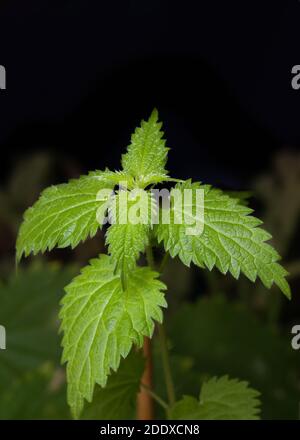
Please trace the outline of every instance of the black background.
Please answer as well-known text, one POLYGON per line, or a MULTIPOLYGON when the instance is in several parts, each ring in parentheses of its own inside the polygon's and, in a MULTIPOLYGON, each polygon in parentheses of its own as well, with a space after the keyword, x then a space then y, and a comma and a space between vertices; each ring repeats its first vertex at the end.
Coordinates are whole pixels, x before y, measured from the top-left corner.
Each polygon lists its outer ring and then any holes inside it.
POLYGON ((300 91, 291 89, 292 66, 300 63, 300 3, 296 0, 242 2, 238 1, 144 1, 30 0, 24 1, 2 0, 0 7, 0 63, 7 68, 7 90, 0 90, 0 124, 1 178, 5 179, 16 159, 36 150, 49 149, 54 152, 64 153, 78 161, 84 170, 106 167, 119 168, 119 156, 129 142, 130 134, 141 118, 146 118, 154 106, 158 107, 170 148, 168 168, 173 176, 198 179, 227 187, 244 189, 252 177, 269 166, 273 153, 282 148, 297 148, 300 144, 299 113, 300 91))
MULTIPOLYGON (((129 142, 131 133, 141 120, 148 117, 154 106, 158 108, 170 149, 168 169, 173 177, 201 180, 227 189, 251 189, 253 181, 270 167, 277 151, 300 148, 300 91, 292 88, 292 67, 300 64, 300 0, 203 1, 137 0, 0 0, 0 62, 7 70, 7 90, 0 90, 0 215, 0 255, 0 273, 10 273, 15 256, 15 240, 18 224, 25 209, 33 203, 40 191, 39 185, 60 183, 88 170, 120 167, 120 156, 129 142), (25 179, 20 173, 15 185, 8 184, 18 173, 14 172, 17 163, 26 170, 26 158, 45 150, 63 166, 51 176, 43 176, 26 189, 33 198, 29 201, 21 192, 25 179)), ((228 298, 254 307, 257 317, 278 321, 269 346, 263 338, 256 343, 262 345, 267 367, 265 381, 253 373, 253 387, 267 389, 264 413, 273 417, 296 417, 298 388, 294 390, 296 363, 289 362, 277 347, 278 337, 290 345, 290 325, 299 323, 299 272, 292 280, 293 300, 288 303, 262 295, 261 287, 242 281, 236 284, 230 277, 210 278, 194 267, 189 273, 180 270, 175 261, 166 277, 172 293, 169 310, 176 309, 184 292, 184 299, 194 301, 208 293, 228 293, 228 298), (287 394, 277 400, 274 396, 281 382, 287 394)), ((267 206, 270 219, 279 242, 285 232, 283 219, 293 217, 293 207, 297 208, 297 191, 283 180, 274 196, 284 194, 276 205, 282 216, 267 206)), ((56 250, 49 255, 49 260, 80 263, 82 267, 90 257, 105 249, 103 237, 97 236, 75 250, 56 250)), ((235 364, 229 372, 234 378, 240 355, 236 341, 228 345, 225 336, 223 365, 214 362, 214 350, 206 363, 201 359, 199 371, 222 374, 229 358, 235 364)), ((299 262, 299 228, 295 227, 295 234, 285 240, 284 262, 299 262)), ((212 323, 212 336, 217 341, 223 331, 222 323, 212 323)), ((86 425, 79 422, 71 430, 81 437, 86 425)), ((92 437, 99 436, 99 422, 90 426, 92 437)), ((250 202, 259 214, 261 199, 254 197, 250 202)), ((255 334, 250 327, 244 334, 252 342, 255 334)), ((32 175, 39 175, 37 167, 29 165, 32 175)), ((249 366, 257 360, 250 349, 249 366)), ((211 433, 211 425, 201 425, 201 434, 207 429, 211 433)), ((296 167, 290 172, 293 182, 296 167)), ((239 330, 236 340, 243 340, 239 330)), ((41 427, 36 430, 39 434, 46 430, 41 427)), ((240 370, 242 378, 248 373, 240 370)), ((213 429, 224 429, 223 424, 213 429)))

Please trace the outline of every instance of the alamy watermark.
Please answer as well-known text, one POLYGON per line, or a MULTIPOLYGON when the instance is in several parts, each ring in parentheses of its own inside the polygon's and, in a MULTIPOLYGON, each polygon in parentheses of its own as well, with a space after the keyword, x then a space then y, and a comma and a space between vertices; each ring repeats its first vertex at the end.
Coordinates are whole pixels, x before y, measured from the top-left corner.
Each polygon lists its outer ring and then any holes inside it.
POLYGON ((2 65, 0 65, 0 89, 5 90, 6 88, 6 70, 4 66, 2 65))
POLYGON ((117 194, 110 189, 106 188, 99 191, 96 199, 103 202, 97 212, 97 220, 99 224, 147 224, 151 226, 158 224, 171 224, 184 225, 186 235, 201 235, 204 229, 204 190, 200 188, 194 189, 187 188, 183 189, 174 188, 170 191, 167 189, 152 189, 149 191, 139 188, 135 188, 129 191, 127 189, 126 182, 119 182, 119 190, 117 194))
POLYGON ((0 349, 2 350, 6 349, 6 330, 4 326, 0 325, 0 349))
POLYGON ((294 350, 299 350, 300 348, 300 325, 294 325, 292 328, 291 333, 296 336, 293 336, 291 341, 291 345, 294 350))
POLYGON ((294 90, 296 90, 300 89, 300 65, 294 65, 292 68, 291 73, 295 76, 293 76, 291 81, 291 85, 294 90))

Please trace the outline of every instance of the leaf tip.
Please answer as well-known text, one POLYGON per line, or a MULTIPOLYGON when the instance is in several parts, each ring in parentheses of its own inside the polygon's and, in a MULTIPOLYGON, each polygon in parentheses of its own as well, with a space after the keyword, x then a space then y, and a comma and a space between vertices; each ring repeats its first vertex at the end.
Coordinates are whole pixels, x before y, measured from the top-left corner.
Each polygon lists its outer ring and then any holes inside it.
POLYGON ((158 111, 156 107, 154 107, 150 116, 150 120, 154 122, 157 122, 158 118, 158 111))

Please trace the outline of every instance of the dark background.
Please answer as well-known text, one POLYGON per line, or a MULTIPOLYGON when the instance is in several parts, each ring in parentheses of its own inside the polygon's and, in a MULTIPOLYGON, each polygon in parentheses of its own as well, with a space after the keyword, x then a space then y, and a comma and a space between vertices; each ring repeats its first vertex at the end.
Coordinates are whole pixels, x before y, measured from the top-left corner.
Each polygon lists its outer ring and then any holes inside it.
MULTIPOLYGON (((177 396, 189 394, 199 398, 199 384, 208 377, 227 375, 245 380, 262 393, 262 419, 299 419, 300 373, 300 352, 291 348, 291 327, 300 324, 300 226, 300 91, 292 88, 292 67, 300 64, 300 0, 207 1, 125 0, 120 1, 54 0, 0 0, 0 62, 7 70, 7 90, 0 90, 0 322, 7 327, 7 348, 0 356, 0 419, 69 418, 70 414, 66 403, 65 376, 60 364, 61 352, 57 318, 59 301, 63 294, 63 288, 89 259, 106 251, 103 231, 74 249, 62 249, 23 260, 17 275, 15 271, 15 242, 24 211, 36 201, 42 189, 94 169, 119 169, 121 156, 130 140, 130 134, 143 118, 148 118, 154 106, 158 108, 170 150, 167 168, 173 177, 192 178, 217 185, 226 190, 250 190, 250 199, 240 201, 250 205, 273 237, 271 242, 283 258, 293 295, 290 302, 275 287, 269 292, 260 282, 252 283, 242 275, 239 280, 193 266, 189 269, 176 259, 170 259, 162 277, 168 286, 168 309, 165 314, 171 361, 177 396)), ((160 357, 155 334, 153 344, 155 391, 165 399, 165 386, 162 380, 160 357)), ((161 259, 159 248, 154 255, 161 259)), ((97 409, 96 418, 102 418, 97 409)))
POLYGON ((84 171, 107 166, 118 169, 120 154, 129 142, 130 134, 141 118, 146 118, 155 105, 159 110, 171 151, 169 157, 168 169, 177 177, 191 177, 230 188, 244 189, 252 177, 269 166, 272 154, 282 148, 298 148, 300 143, 299 116, 300 91, 291 88, 292 66, 300 63, 300 3, 296 0, 242 2, 238 1, 141 1, 31 0, 24 1, 2 0, 0 7, 0 63, 7 68, 7 91, 0 90, 0 122, 1 178, 6 179, 15 160, 34 151, 45 149, 72 157, 84 171))

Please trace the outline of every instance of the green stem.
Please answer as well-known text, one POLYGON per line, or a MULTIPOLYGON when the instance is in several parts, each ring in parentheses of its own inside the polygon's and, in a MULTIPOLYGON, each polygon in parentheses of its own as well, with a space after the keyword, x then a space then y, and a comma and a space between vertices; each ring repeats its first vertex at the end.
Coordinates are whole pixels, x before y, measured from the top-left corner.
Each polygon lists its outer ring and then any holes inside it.
POLYGON ((162 273, 164 270, 168 261, 169 257, 169 253, 167 252, 166 252, 163 257, 159 268, 159 272, 162 273))
POLYGON ((148 264, 149 265, 151 269, 155 269, 155 265, 154 260, 152 247, 150 244, 148 247, 147 245, 146 252, 146 256, 148 264))
POLYGON ((175 393, 175 389, 171 371, 170 361, 166 335, 165 330, 162 324, 158 324, 158 330, 162 359, 165 381, 169 405, 173 406, 176 400, 175 393))
POLYGON ((162 407, 168 412, 169 411, 169 407, 167 403, 158 395, 153 391, 146 385, 142 383, 141 382, 141 387, 146 390, 147 393, 162 407))
MULTIPOLYGON (((165 330, 162 324, 158 324, 158 331, 163 367, 165 382, 167 393, 169 405, 166 409, 167 415, 169 418, 169 407, 173 405, 176 401, 175 390, 171 369, 170 362, 167 340, 165 330)), ((153 269, 155 269, 155 265, 154 260, 152 247, 148 246, 146 249, 146 255, 149 266, 153 269)), ((160 265, 159 271, 161 274, 164 269, 169 257, 169 253, 165 253, 160 265)))

